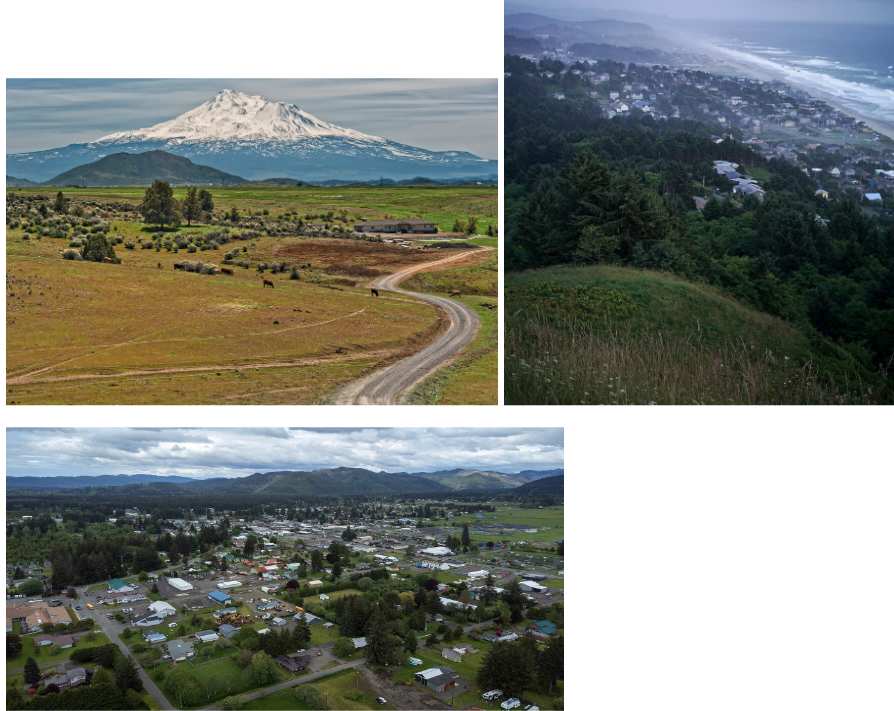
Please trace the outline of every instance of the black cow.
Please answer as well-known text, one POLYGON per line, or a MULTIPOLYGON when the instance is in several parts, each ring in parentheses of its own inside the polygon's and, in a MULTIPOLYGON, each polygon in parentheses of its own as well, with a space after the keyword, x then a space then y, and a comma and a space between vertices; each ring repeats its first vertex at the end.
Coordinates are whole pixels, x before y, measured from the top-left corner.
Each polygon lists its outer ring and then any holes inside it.
POLYGON ((379 293, 377 289, 373 288, 371 290, 372 295, 376 297, 380 296, 379 295, 379 293))
POLYGON ((176 263, 173 266, 175 270, 184 270, 186 269, 185 265, 176 263))

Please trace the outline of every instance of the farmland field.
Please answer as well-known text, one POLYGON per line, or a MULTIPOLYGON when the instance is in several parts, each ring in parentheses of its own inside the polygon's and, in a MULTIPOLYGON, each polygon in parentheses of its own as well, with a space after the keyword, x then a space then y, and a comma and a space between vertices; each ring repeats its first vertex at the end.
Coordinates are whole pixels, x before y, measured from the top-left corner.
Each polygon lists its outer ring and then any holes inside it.
MULTIPOLYGON (((365 286, 372 278, 458 254, 462 249, 411 249, 394 244, 343 238, 354 219, 415 216, 436 220, 443 230, 451 229, 455 220, 477 215, 481 232, 496 220, 496 188, 252 188, 214 188, 215 210, 212 223, 159 232, 140 221, 130 209, 141 201, 143 188, 64 190, 83 217, 56 216, 39 201, 24 204, 30 210, 7 226, 7 404, 311 404, 324 402, 343 385, 422 349, 442 330, 442 320, 434 306, 406 296, 384 292, 376 299, 365 286), (121 265, 61 259, 70 241, 107 228, 106 237, 121 237, 114 248, 121 265), (183 259, 213 265, 229 264, 234 274, 197 274, 173 269, 183 259), (306 234, 290 226, 302 220, 332 220, 333 229, 306 234), (265 271, 274 262, 302 268, 293 275, 265 271), (240 221, 231 223, 224 213, 235 207, 240 221), (275 285, 264 289, 262 277, 275 285)), ((491 337, 472 343, 457 360, 471 361, 475 389, 462 380, 447 382, 444 402, 496 403, 496 343, 491 337)), ((438 290, 474 285, 475 299, 496 303, 496 252, 483 250, 465 257, 461 268, 437 272, 438 290)), ((8 201, 39 195, 53 197, 45 189, 8 190, 8 201)), ((175 197, 183 197, 184 189, 174 189, 175 197)))

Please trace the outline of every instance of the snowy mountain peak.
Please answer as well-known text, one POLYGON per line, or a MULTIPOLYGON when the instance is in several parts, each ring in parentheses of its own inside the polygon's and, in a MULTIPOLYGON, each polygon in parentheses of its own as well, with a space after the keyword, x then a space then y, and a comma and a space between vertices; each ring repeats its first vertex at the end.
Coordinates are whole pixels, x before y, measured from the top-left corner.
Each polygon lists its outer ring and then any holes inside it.
POLYGON ((173 119, 148 128, 110 134, 96 142, 125 142, 158 140, 193 141, 266 141, 290 142, 319 137, 336 137, 364 143, 385 143, 384 139, 322 121, 294 105, 283 102, 271 102, 261 96, 249 96, 244 93, 227 89, 201 105, 173 119))

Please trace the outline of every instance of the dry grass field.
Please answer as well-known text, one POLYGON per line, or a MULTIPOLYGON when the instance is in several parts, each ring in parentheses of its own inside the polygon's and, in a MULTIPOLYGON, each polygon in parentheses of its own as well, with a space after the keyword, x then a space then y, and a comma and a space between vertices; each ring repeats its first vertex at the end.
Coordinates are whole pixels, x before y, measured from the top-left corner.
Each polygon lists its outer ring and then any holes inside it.
MULTIPOLYGON (((384 292, 376 299, 365 286, 369 277, 325 273, 332 264, 361 266, 386 274, 448 256, 443 250, 402 248, 396 245, 344 239, 291 236, 260 236, 193 253, 114 246, 121 265, 65 260, 59 255, 69 241, 45 236, 23 240, 23 229, 7 227, 7 404, 314 404, 349 382, 425 347, 443 326, 436 309, 421 301, 384 292), (232 265, 233 274, 202 275, 173 269, 184 258, 222 265, 226 251, 237 251, 236 260, 252 263, 250 269, 232 265), (256 263, 276 261, 306 265, 297 281, 285 273, 258 272, 256 263), (274 288, 262 288, 262 279, 272 280, 274 288)), ((150 234, 135 220, 117 222, 112 213, 110 235, 148 239, 150 234)), ((184 234, 205 232, 206 226, 180 229, 184 234)))

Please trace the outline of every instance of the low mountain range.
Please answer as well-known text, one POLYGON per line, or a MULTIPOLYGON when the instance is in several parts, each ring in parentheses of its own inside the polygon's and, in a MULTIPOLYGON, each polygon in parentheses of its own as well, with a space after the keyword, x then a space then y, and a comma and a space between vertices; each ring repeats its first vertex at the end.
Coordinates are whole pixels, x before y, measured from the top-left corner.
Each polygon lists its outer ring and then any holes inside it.
POLYGON ((197 164, 186 158, 163 151, 157 150, 138 154, 116 153, 87 164, 76 167, 44 182, 42 186, 86 185, 92 187, 134 187, 151 185, 155 180, 161 180, 173 185, 212 185, 245 183, 246 179, 206 166, 197 164))
POLYGON ((7 171, 21 178, 42 182, 72 169, 117 153, 142 153, 160 150, 213 166, 218 170, 252 180, 263 180, 272 175, 314 182, 331 179, 364 180, 380 176, 398 180, 423 176, 433 179, 442 179, 489 175, 497 173, 497 161, 484 159, 464 151, 432 151, 403 144, 323 121, 292 104, 269 101, 260 96, 249 96, 238 91, 224 90, 205 103, 175 118, 148 128, 117 132, 91 142, 42 151, 7 155, 7 171))
POLYGON ((473 469, 457 469, 434 472, 398 473, 376 472, 360 468, 339 467, 310 471, 280 471, 260 473, 238 478, 217 478, 201 480, 175 476, 127 475, 35 477, 7 477, 7 490, 40 489, 70 489, 100 486, 134 486, 146 492, 177 494, 212 490, 216 493, 229 494, 275 494, 316 496, 362 494, 401 494, 510 489, 555 474, 564 470, 535 471, 527 470, 514 475, 473 469))

